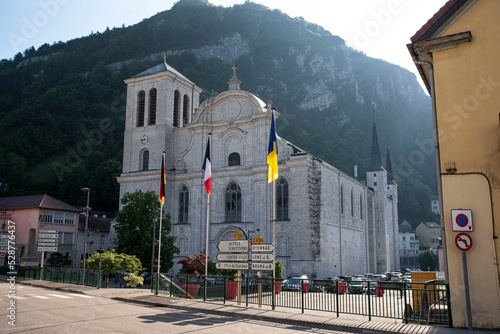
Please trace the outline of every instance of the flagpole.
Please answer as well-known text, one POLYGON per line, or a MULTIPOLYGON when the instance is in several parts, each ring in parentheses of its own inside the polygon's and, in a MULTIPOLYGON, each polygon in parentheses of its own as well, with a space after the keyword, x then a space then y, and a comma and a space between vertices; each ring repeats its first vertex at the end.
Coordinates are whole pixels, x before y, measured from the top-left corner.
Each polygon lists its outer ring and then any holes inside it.
POLYGON ((207 297, 207 287, 208 267, 208 257, 209 237, 209 213, 210 199, 210 195, 207 194, 207 210, 206 229, 206 239, 205 258, 205 288, 204 297, 205 301, 207 297))
POLYGON ((158 256, 157 276, 157 285, 156 294, 158 295, 159 285, 160 279, 159 281, 160 275, 160 267, 161 251, 161 247, 162 227, 162 220, 163 204, 161 204, 160 215, 159 230, 158 256))
MULTIPOLYGON (((161 179, 160 192, 159 199, 161 204, 160 209, 159 235, 158 244, 158 259, 157 276, 156 295, 158 295, 159 285, 160 280, 161 248, 162 226, 163 207, 165 200, 165 187, 166 183, 165 166, 165 150, 162 155, 162 163, 160 181, 161 179)), ((153 244, 155 241, 153 239, 153 244)), ((153 267, 152 270, 153 272, 153 267)))

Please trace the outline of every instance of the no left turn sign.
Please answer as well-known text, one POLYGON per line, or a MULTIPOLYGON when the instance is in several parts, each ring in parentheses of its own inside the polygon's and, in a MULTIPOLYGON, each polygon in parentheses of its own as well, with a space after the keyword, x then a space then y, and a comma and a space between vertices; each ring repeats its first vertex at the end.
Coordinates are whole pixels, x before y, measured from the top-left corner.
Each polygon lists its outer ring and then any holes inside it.
POLYGON ((458 233, 455 238, 455 245, 459 251, 465 252, 469 251, 472 247, 473 246, 473 242, 472 238, 468 233, 462 232, 463 233, 458 233))
POLYGON ((0 260, 7 258, 6 257, 6 253, 4 252, 0 252, 0 260))

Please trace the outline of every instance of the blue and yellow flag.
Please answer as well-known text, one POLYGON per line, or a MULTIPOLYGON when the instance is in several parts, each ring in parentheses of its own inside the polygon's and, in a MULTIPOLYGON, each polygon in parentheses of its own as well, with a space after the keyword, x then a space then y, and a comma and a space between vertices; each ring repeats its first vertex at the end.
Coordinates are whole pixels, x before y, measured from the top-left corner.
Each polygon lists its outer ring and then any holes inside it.
POLYGON ((277 158, 278 154, 278 150, 276 130, 275 125, 274 112, 273 110, 272 115, 270 134, 267 159, 268 167, 268 183, 272 182, 278 178, 278 162, 277 158))

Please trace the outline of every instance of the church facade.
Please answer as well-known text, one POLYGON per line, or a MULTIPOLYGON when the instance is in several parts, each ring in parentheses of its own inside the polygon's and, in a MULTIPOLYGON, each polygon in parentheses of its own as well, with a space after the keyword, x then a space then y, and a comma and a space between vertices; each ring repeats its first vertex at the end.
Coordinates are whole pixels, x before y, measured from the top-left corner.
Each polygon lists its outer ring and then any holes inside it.
MULTIPOLYGON (((279 178, 273 183, 267 183, 267 152, 272 111, 272 101, 265 102, 254 95, 241 89, 234 66, 228 90, 199 104, 199 94, 203 90, 165 62, 125 80, 127 91, 126 122, 124 140, 123 173, 117 178, 120 185, 120 198, 126 193, 138 190, 159 192, 161 160, 162 153, 166 151, 166 191, 164 211, 171 214, 173 226, 171 233, 177 237, 176 245, 181 249, 178 258, 205 252, 208 214, 208 253, 215 262, 220 240, 232 240, 235 232, 242 232, 245 238, 262 237, 265 243, 273 243, 273 225, 275 226, 275 243, 276 259, 284 264, 285 276, 307 275, 311 278, 320 278, 369 273, 378 273, 399 270, 397 204, 397 185, 392 178, 389 155, 387 172, 382 166, 375 121, 373 125, 372 161, 364 183, 278 137, 278 156, 279 178), (212 193, 209 200, 204 188, 204 173, 202 168, 206 145, 209 138, 211 143, 212 193), (276 217, 273 224, 273 185, 275 189, 276 217)), ((175 274, 180 266, 176 264, 172 269, 175 274)))

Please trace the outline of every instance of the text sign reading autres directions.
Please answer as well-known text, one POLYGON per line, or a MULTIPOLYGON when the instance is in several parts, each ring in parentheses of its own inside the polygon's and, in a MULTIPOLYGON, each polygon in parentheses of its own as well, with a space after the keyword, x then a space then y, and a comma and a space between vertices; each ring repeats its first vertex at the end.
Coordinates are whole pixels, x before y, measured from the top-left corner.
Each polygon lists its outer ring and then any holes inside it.
POLYGON ((258 244, 256 245, 252 245, 252 252, 273 252, 274 250, 274 245, 272 244, 258 244))
POLYGON ((218 254, 217 255, 217 260, 220 261, 248 261, 249 259, 248 253, 244 253, 238 254, 239 253, 234 254, 220 253, 218 254))
POLYGON ((252 261, 274 261, 274 255, 270 253, 253 253, 252 256, 252 261))
POLYGON ((275 264, 274 262, 266 263, 257 263, 253 262, 251 265, 251 269, 254 270, 273 270, 275 266, 275 264))
POLYGON ((239 270, 248 270, 249 268, 249 266, 247 262, 217 262, 216 264, 216 268, 219 269, 239 270))
POLYGON ((218 243, 217 247, 220 252, 231 253, 245 253, 249 251, 249 247, 248 240, 223 240, 218 243))

